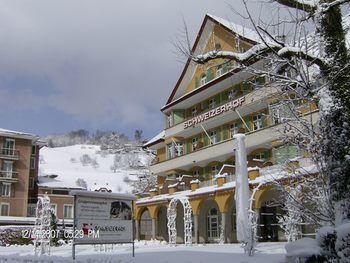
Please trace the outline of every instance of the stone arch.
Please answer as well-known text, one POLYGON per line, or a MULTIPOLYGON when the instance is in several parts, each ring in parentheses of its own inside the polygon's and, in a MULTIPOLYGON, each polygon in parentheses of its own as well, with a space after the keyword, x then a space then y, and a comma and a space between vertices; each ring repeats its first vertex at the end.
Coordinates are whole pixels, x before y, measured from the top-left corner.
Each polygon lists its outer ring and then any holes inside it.
POLYGON ((171 245, 176 245, 177 231, 176 226, 177 206, 179 202, 182 204, 184 213, 184 241, 185 245, 192 245, 192 209, 189 201, 188 198, 184 197, 179 198, 175 197, 170 202, 167 211, 167 217, 168 221, 167 225, 168 229, 169 243, 171 245))

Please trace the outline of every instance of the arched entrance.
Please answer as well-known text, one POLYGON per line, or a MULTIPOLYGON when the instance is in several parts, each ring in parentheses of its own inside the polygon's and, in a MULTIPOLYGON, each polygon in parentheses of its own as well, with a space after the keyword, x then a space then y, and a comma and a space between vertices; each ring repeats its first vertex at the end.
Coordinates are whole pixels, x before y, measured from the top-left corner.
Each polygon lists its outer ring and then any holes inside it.
POLYGON ((176 245, 177 230, 176 226, 177 208, 178 202, 182 203, 183 208, 184 218, 184 241, 185 245, 192 245, 192 209, 189 201, 187 197, 184 197, 180 198, 173 198, 170 202, 167 211, 167 215, 168 221, 167 225, 168 229, 169 243, 171 245, 176 245))

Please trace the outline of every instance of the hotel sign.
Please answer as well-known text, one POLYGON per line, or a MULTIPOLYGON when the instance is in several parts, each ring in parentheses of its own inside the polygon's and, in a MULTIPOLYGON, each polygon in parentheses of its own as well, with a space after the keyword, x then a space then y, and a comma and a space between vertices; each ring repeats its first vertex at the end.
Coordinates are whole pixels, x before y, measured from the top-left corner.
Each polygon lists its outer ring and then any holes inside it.
POLYGON ((226 112, 230 110, 234 110, 238 107, 242 105, 242 104, 245 100, 244 96, 234 100, 233 100, 223 105, 211 110, 192 118, 184 122, 184 129, 185 129, 200 123, 226 112))

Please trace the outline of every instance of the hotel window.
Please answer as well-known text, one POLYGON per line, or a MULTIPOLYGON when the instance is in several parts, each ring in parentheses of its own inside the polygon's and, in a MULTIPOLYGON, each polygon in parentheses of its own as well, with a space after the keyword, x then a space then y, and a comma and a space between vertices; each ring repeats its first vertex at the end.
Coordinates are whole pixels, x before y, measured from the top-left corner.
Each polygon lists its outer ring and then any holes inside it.
POLYGON ((221 45, 219 44, 221 43, 216 43, 215 46, 215 50, 217 51, 221 51, 222 49, 221 45))
POLYGON ((30 169, 35 169, 35 157, 31 157, 30 160, 30 169))
POLYGON ((171 159, 175 157, 175 151, 173 143, 171 143, 167 145, 168 160, 169 159, 171 159))
POLYGON ((260 161, 265 161, 265 153, 263 152, 261 152, 257 154, 253 157, 257 160, 260 161))
POLYGON ((184 149, 183 144, 184 143, 176 143, 175 146, 176 152, 176 156, 182 156, 184 154, 183 149, 184 149))
POLYGON ((293 117, 292 111, 291 109, 295 106, 291 103, 284 104, 278 103, 279 104, 274 104, 269 106, 270 110, 271 121, 273 125, 276 124, 280 123, 286 119, 293 117))
POLYGON ((191 111, 191 115, 192 117, 196 116, 198 111, 197 106, 195 107, 193 107, 191 111))
POLYGON ((214 109, 216 106, 216 102, 215 98, 213 98, 209 100, 209 109, 214 109))
POLYGON ((193 151, 197 150, 198 144, 198 137, 196 137, 192 139, 192 151, 193 151))
POLYGON ((211 143, 210 141, 211 145, 212 145, 217 143, 217 131, 215 130, 213 131, 211 131, 210 133, 210 137, 211 143))
POLYGON ((228 96, 229 100, 233 100, 235 97, 235 93, 237 93, 233 91, 235 90, 230 90, 228 96))
POLYGON ((0 190, 1 196, 8 197, 12 196, 11 195, 11 184, 9 183, 2 183, 0 186, 1 189, 0 190))
POLYGON ((173 119, 171 113, 169 116, 168 114, 166 118, 167 120, 167 127, 172 127, 173 125, 173 119))
POLYGON ((216 77, 221 77, 219 76, 223 75, 224 71, 222 66, 221 65, 217 67, 216 73, 216 77))
POLYGON ((219 239, 220 225, 218 212, 216 208, 213 208, 209 210, 207 216, 207 235, 209 240, 213 241, 219 239))
POLYGON ((234 123, 230 125, 230 138, 233 138, 233 135, 237 134, 239 129, 238 123, 234 123))
POLYGON ((195 177, 199 177, 200 175, 200 171, 201 170, 197 169, 193 172, 193 176, 195 177))
POLYGON ((6 203, 0 203, 0 215, 3 216, 9 216, 10 208, 10 204, 6 203))
POLYGON ((219 166, 217 165, 215 165, 211 167, 211 175, 214 176, 218 174, 219 172, 219 166))
POLYGON ((36 155, 36 146, 34 145, 32 145, 32 148, 31 155, 36 155))
POLYGON ((263 114, 256 114, 258 115, 254 115, 253 118, 253 130, 258 130, 262 128, 263 128, 262 115, 263 114))
POLYGON ((72 219, 73 217, 73 205, 68 204, 64 204, 64 215, 63 215, 65 219, 72 219))
POLYGON ((27 216, 30 217, 35 217, 36 215, 36 204, 28 204, 27 211, 27 216))
POLYGON ((206 84, 206 79, 207 81, 206 74, 203 74, 200 79, 200 86, 202 86, 206 84))
POLYGON ((33 177, 29 177, 29 189, 31 189, 31 190, 35 188, 35 178, 33 177))

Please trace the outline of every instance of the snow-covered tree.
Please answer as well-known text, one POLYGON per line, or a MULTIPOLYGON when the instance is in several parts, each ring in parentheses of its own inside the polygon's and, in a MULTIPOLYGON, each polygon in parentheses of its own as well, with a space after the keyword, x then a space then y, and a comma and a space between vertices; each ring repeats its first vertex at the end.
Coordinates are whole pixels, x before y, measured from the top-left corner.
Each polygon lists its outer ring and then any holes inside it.
POLYGON ((75 183, 76 183, 76 185, 85 189, 87 189, 87 182, 82 178, 78 178, 75 183))
POLYGON ((150 172, 150 168, 149 168, 152 162, 152 158, 149 158, 146 164, 146 168, 140 171, 138 175, 136 180, 131 181, 130 183, 133 189, 133 193, 139 193, 141 194, 147 192, 152 189, 154 189, 157 185, 157 176, 154 174, 150 172))

